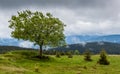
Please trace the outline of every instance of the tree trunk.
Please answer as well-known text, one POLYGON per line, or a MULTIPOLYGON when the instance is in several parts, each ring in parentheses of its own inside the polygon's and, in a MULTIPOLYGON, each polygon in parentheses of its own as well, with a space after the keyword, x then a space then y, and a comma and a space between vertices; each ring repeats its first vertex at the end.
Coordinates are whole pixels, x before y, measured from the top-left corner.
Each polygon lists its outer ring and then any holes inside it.
POLYGON ((39 56, 42 57, 42 45, 40 45, 39 56))

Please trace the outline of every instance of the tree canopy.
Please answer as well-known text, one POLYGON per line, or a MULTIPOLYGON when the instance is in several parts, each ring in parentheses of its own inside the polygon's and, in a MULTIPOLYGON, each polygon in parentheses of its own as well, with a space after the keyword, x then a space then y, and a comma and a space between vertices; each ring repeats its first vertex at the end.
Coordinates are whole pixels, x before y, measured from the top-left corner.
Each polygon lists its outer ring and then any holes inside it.
POLYGON ((26 10, 24 11, 18 12, 18 15, 13 15, 10 20, 10 22, 9 20, 10 24, 9 26, 12 30, 13 28, 12 34, 11 32, 12 37, 19 39, 28 40, 32 42, 36 45, 39 45, 40 47, 41 50, 42 48, 42 46, 50 46, 54 47, 57 46, 61 46, 65 44, 65 37, 63 31, 64 33, 64 28, 65 24, 57 18, 53 17, 50 13, 43 14, 42 12, 35 11, 37 12, 31 12, 30 10, 26 10))

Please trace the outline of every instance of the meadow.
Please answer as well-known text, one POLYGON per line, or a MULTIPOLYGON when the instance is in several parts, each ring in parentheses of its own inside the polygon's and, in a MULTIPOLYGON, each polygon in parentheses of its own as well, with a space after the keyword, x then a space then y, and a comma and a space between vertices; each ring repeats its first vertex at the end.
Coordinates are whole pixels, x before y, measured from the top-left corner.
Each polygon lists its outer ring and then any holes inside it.
POLYGON ((58 58, 54 55, 48 55, 49 57, 49 59, 40 59, 33 57, 37 55, 37 52, 33 51, 11 51, 13 52, 9 52, 4 54, 0 54, 0 74, 120 74, 120 55, 111 55, 107 56, 107 58, 110 62, 110 65, 103 65, 97 64, 98 59, 100 58, 99 55, 92 55, 92 59, 93 61, 88 62, 84 60, 84 56, 82 55, 73 55, 73 58, 69 58, 66 56, 62 56, 59 58, 58 58))

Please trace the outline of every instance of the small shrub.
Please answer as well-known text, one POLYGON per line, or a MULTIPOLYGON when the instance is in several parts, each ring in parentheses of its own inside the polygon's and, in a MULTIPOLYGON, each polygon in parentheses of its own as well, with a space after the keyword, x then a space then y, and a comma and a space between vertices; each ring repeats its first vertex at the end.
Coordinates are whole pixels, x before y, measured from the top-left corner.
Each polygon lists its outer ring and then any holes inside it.
POLYGON ((0 60, 5 60, 6 58, 4 56, 0 56, 0 60))
POLYGON ((71 55, 68 55, 68 58, 73 58, 73 55, 69 54, 71 55))
POLYGON ((35 70, 34 68, 35 72, 39 72, 39 70, 38 63, 35 64, 35 70))
POLYGON ((65 55, 65 52, 62 52, 60 53, 62 57, 63 56, 65 55))
POLYGON ((57 52, 56 55, 57 58, 60 58, 60 53, 57 52))
POLYGON ((72 52, 69 51, 68 54, 68 58, 73 58, 72 52))
POLYGON ((75 55, 79 55, 81 53, 77 50, 75 50, 74 53, 75 55))
POLYGON ((107 59, 106 53, 105 50, 102 50, 100 53, 100 58, 97 63, 101 64, 102 65, 109 65, 110 63, 107 59))
POLYGON ((92 61, 91 57, 91 53, 88 49, 86 52, 85 50, 84 56, 85 54, 84 58, 85 56, 84 60, 87 61, 92 61))
POLYGON ((37 59, 46 60, 50 60, 50 57, 48 56, 44 56, 46 55, 41 56, 37 55, 39 56, 35 56, 30 59, 37 59))
POLYGON ((84 69, 87 69, 87 66, 83 66, 84 69))
POLYGON ((35 72, 39 72, 39 68, 37 67, 35 67, 35 72))

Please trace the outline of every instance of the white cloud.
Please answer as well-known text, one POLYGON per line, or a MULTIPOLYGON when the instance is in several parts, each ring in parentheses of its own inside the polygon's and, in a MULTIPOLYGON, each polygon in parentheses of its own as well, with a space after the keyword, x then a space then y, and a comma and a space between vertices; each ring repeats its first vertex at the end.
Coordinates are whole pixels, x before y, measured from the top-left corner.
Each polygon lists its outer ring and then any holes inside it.
MULTIPOLYGON (((22 8, 15 9, 9 10, 1 10, 0 8, 0 38, 10 38, 10 35, 11 31, 8 26, 9 26, 8 20, 9 20, 12 15, 17 13, 17 11, 28 9, 33 10, 31 11, 36 11, 36 10, 44 12, 50 12, 56 17, 60 18, 60 20, 62 20, 67 26, 65 28, 65 32, 64 32, 66 36, 69 35, 82 35, 80 34, 84 35, 89 34, 89 35, 100 34, 120 34, 120 21, 119 23, 120 17, 120 12, 119 15, 117 10, 116 13, 112 12, 112 11, 115 5, 114 5, 112 9, 108 8, 110 9, 107 11, 107 8, 104 9, 104 11, 101 9, 85 8, 84 10, 84 7, 76 10, 68 8, 62 7, 57 7, 53 8, 49 7, 42 8, 35 6, 37 7, 31 6, 30 6, 22 8), (109 14, 108 12, 110 11, 111 11, 109 14), (108 18, 109 16, 110 18, 110 19, 108 18), (114 15, 113 17, 111 16, 114 15)), ((118 10, 120 9, 115 9, 118 10)))
POLYGON ((9 38, 10 36, 10 29, 8 27, 8 17, 4 12, 0 12, 0 37, 5 38, 9 38))
POLYGON ((72 37, 74 38, 71 38, 72 43, 81 43, 80 39, 76 37, 72 37))
POLYGON ((81 46, 85 47, 87 43, 85 42, 81 42, 80 45, 83 45, 81 46))
POLYGON ((20 47, 32 48, 33 47, 33 43, 26 41, 24 41, 20 43, 19 44, 20 47))
POLYGON ((68 35, 82 35, 80 34, 85 35, 92 35, 96 34, 94 35, 99 34, 103 34, 101 35, 105 34, 109 35, 110 34, 120 34, 119 29, 120 29, 120 25, 118 23, 111 21, 108 20, 104 21, 95 23, 97 22, 83 21, 77 20, 79 21, 75 21, 77 22, 73 25, 68 25, 66 29, 66 33, 68 33, 68 35))
POLYGON ((104 45, 104 42, 98 42, 98 45, 104 45))

